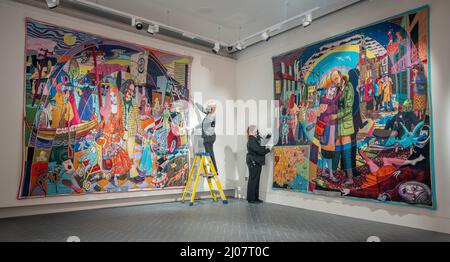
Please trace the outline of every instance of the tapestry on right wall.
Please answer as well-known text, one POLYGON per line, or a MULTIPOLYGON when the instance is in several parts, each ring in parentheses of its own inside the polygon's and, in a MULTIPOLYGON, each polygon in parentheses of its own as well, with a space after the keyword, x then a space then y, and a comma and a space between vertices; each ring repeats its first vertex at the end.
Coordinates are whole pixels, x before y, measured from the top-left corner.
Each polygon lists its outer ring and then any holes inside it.
POLYGON ((426 6, 383 21, 277 56, 273 58, 275 98, 277 102, 276 114, 279 131, 275 159, 273 188, 291 191, 301 191, 330 196, 367 200, 379 202, 407 204, 435 208, 433 168, 433 151, 430 85, 429 38, 429 7, 426 6))

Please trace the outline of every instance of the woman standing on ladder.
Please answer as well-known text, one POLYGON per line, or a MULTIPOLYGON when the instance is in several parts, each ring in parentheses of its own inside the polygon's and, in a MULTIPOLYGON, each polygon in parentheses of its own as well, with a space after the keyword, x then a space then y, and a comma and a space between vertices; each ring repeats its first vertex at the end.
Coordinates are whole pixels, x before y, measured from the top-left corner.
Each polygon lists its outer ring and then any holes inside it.
POLYGON ((213 163, 217 173, 218 171, 214 154, 213 146, 216 139, 215 129, 216 117, 216 104, 210 101, 205 109, 201 104, 190 101, 202 112, 207 115, 202 119, 202 135, 203 143, 205 150, 205 152, 209 154, 213 163))

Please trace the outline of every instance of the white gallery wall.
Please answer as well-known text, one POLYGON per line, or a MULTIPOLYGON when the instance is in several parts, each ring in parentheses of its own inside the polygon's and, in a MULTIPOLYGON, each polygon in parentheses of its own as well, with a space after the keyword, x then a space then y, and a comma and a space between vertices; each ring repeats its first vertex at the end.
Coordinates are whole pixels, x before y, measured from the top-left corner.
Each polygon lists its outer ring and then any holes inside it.
MULTIPOLYGON (((191 76, 191 91, 201 93, 204 102, 210 99, 216 99, 221 102, 235 97, 235 76, 236 60, 162 41, 134 33, 70 17, 47 10, 37 8, 6 0, 0 0, 0 28, 1 42, 0 55, 2 62, 0 66, 1 89, 0 102, 1 133, 0 138, 0 204, 0 217, 104 207, 165 201, 172 201, 179 197, 182 189, 170 190, 162 190, 116 193, 91 194, 76 196, 62 196, 20 200, 16 199, 20 179, 22 162, 21 154, 23 93, 25 33, 25 18, 29 17, 41 21, 103 36, 108 38, 130 42, 146 46, 193 57, 191 76)), ((218 161, 218 169, 221 174, 220 179, 225 189, 235 189, 236 179, 230 168, 235 166, 234 159, 231 152, 236 151, 235 136, 218 136, 216 143, 216 158, 227 161, 218 161)), ((207 183, 201 183, 199 191, 206 191, 207 183)))
MULTIPOLYGON (((255 99, 272 100, 274 97, 272 57, 294 49, 308 45, 331 37, 428 4, 430 8, 430 30, 431 51, 430 56, 432 84, 431 89, 434 124, 435 166, 435 184, 434 188, 437 198, 437 211, 413 207, 374 203, 289 192, 272 190, 273 154, 267 157, 267 164, 263 169, 261 187, 263 198, 268 202, 314 210, 377 221, 450 233, 450 141, 449 137, 450 123, 450 54, 449 50, 450 42, 449 28, 450 24, 450 0, 413 0, 403 1, 381 0, 368 0, 313 22, 307 29, 299 28, 247 49, 238 55, 238 61, 236 71, 236 80, 237 96, 244 100, 255 99)), ((244 158, 246 152, 244 136, 239 136, 238 141, 238 159, 244 158)), ((238 167, 238 172, 241 177, 248 173, 245 163, 241 161, 238 167)))

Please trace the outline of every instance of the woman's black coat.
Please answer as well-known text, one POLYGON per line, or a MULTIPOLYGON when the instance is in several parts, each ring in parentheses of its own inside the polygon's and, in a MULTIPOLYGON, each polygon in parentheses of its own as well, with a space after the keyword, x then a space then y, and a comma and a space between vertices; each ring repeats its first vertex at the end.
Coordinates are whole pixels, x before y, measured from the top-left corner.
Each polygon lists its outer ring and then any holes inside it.
POLYGON ((261 146, 261 138, 259 137, 249 136, 247 146, 247 155, 246 159, 247 165, 252 165, 252 162, 255 162, 261 165, 265 165, 265 155, 269 153, 271 151, 270 150, 263 146, 261 146))

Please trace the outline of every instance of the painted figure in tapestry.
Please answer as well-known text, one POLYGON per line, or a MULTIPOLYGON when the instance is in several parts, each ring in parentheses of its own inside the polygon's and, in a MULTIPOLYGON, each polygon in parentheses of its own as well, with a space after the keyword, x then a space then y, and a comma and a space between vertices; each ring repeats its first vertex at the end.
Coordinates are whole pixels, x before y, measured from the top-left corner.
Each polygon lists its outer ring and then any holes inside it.
POLYGON ((277 115, 279 138, 275 152, 283 152, 286 156, 275 153, 274 188, 319 193, 336 196, 369 199, 373 201, 394 202, 434 207, 432 160, 432 138, 430 89, 429 44, 428 24, 429 20, 429 8, 425 7, 370 26, 365 27, 273 58, 275 98, 278 102, 277 115), (308 175, 304 176, 303 187, 294 187, 290 184, 299 175, 293 164, 283 158, 294 159, 293 151, 299 153, 308 150, 308 175))

